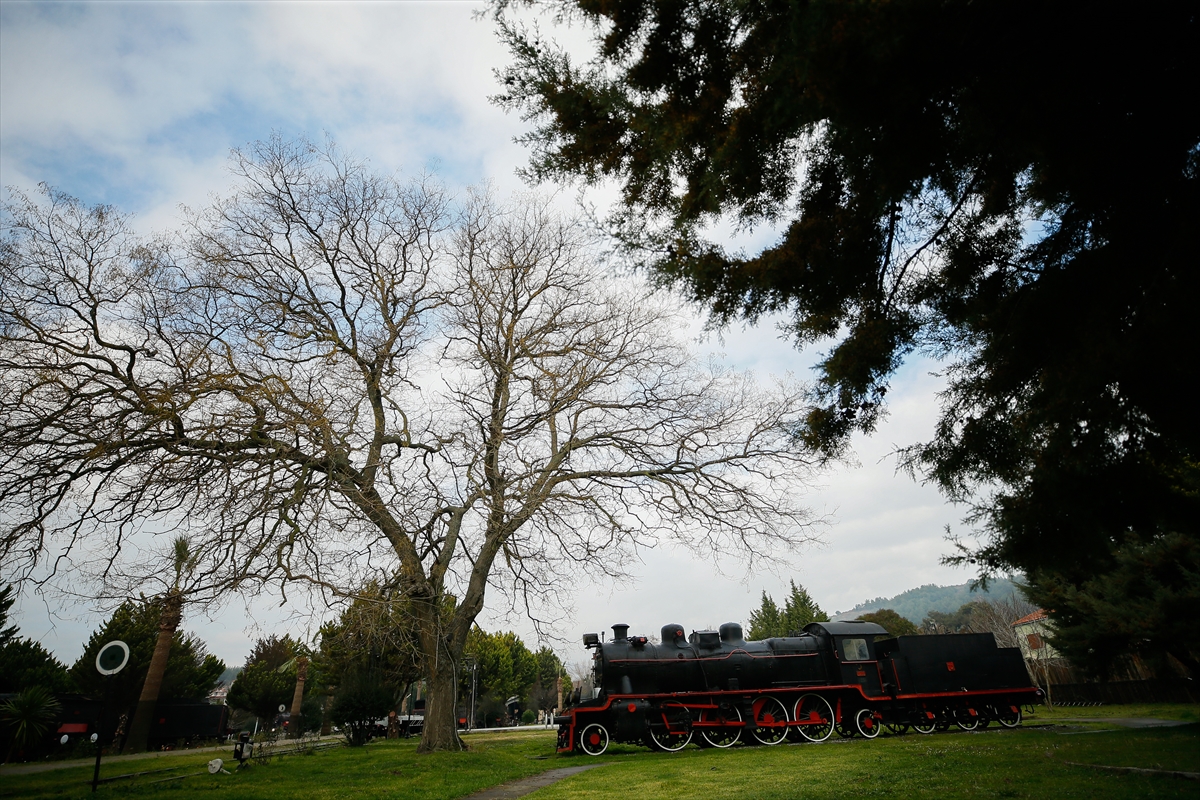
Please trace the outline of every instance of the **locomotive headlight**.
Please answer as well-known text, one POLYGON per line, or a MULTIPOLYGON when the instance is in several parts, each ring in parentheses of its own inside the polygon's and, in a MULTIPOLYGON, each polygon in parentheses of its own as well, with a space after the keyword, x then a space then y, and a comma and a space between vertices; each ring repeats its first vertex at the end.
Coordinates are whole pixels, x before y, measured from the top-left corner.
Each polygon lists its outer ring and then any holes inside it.
POLYGON ((585 647, 590 649, 599 645, 600 641, 599 634, 595 633, 585 633, 583 637, 583 643, 585 647))

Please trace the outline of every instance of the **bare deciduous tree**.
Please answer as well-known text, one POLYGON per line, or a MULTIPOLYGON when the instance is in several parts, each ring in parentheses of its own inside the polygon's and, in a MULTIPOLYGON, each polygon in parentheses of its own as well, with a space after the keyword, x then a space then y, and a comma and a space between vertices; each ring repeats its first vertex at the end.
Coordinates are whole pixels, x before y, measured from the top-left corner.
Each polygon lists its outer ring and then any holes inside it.
POLYGON ((2 553, 7 568, 23 573, 76 547, 105 550, 115 570, 132 536, 183 522, 213 584, 228 587, 301 582, 342 599, 372 580, 398 588, 411 603, 429 689, 423 751, 460 748, 454 725, 456 669, 468 631, 491 588, 532 613, 571 573, 618 574, 637 548, 668 540, 711 552, 772 556, 811 537, 810 518, 796 499, 808 466, 789 435, 801 392, 763 389, 747 377, 700 366, 676 339, 677 318, 639 290, 602 277, 588 262, 585 237, 534 199, 501 206, 483 194, 458 207, 430 180, 402 185, 326 150, 274 140, 234 156, 240 191, 190 220, 181 245, 138 239, 117 213, 49 192, 45 204, 22 198, 7 209, 0 276, 0 416, 0 511, 6 521, 2 553))

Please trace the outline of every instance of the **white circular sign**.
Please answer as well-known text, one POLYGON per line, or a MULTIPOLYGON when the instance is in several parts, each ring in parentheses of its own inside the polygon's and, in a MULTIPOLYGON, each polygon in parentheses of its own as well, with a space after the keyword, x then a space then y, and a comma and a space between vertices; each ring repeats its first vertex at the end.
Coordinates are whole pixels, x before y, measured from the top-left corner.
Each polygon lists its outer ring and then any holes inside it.
POLYGON ((68 743, 69 737, 67 734, 63 734, 60 739, 60 743, 64 745, 68 743))
POLYGON ((280 704, 278 707, 278 711, 281 713, 285 712, 286 708, 285 704, 280 704))
POLYGON ((104 645, 96 656, 96 669, 103 675, 112 675, 118 673, 127 665, 130 655, 130 651, 127 644, 119 640, 115 640, 104 645))
POLYGON ((90 742, 94 743, 98 741, 98 733, 92 733, 90 737, 90 742))

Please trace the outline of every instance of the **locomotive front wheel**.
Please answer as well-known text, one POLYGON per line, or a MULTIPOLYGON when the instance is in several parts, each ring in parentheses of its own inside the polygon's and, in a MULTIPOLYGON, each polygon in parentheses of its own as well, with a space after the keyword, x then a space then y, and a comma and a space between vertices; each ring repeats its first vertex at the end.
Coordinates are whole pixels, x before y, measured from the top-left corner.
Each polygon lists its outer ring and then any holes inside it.
POLYGON ((858 711, 855 717, 855 726, 857 733, 868 739, 872 739, 878 736, 881 728, 873 712, 870 709, 864 708, 858 711))
POLYGON ((723 748, 733 747, 740 739, 742 727, 730 725, 730 723, 742 723, 742 718, 740 712, 735 706, 727 709, 706 709, 701 712, 700 722, 719 725, 721 727, 701 727, 701 737, 705 743, 714 747, 723 748))
POLYGON ((773 745, 781 743, 786 739, 788 728, 788 722, 786 709, 778 699, 768 696, 762 696, 755 700, 752 707, 756 726, 753 735, 756 740, 765 745, 773 745))
POLYGON ((603 755, 609 744, 609 735, 604 726, 598 723, 591 723, 583 728, 579 736, 579 745, 581 750, 588 755, 593 756, 603 755))
POLYGON ((833 711, 827 700, 819 695, 813 694, 806 694, 798 699, 794 708, 794 720, 802 724, 795 727, 801 736, 811 742, 822 742, 829 738, 833 731, 833 711))

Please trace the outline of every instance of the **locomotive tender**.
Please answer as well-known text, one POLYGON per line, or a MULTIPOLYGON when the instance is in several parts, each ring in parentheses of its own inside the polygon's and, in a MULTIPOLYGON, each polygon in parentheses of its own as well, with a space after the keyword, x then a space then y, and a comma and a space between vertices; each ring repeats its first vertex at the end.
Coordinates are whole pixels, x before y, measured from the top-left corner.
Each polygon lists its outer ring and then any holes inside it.
POLYGON ((1020 706, 1038 701, 1042 692, 1032 686, 1019 649, 997 647, 991 633, 887 637, 887 630, 873 622, 812 622, 799 635, 745 642, 740 624, 727 622, 717 631, 698 631, 685 638, 682 625, 664 625, 658 645, 641 636, 628 637, 628 625, 613 625, 614 638, 606 643, 595 633, 584 634, 583 644, 593 652, 594 697, 581 699, 577 689, 566 712, 558 717, 558 751, 602 755, 611 741, 644 744, 658 750, 677 751, 694 741, 701 746, 727 748, 739 743, 773 745, 792 737, 815 742, 826 740, 836 729, 841 735, 874 738, 884 726, 899 734, 911 727, 924 734, 954 724, 968 731, 993 721, 1014 728, 1021 720, 1020 706))

